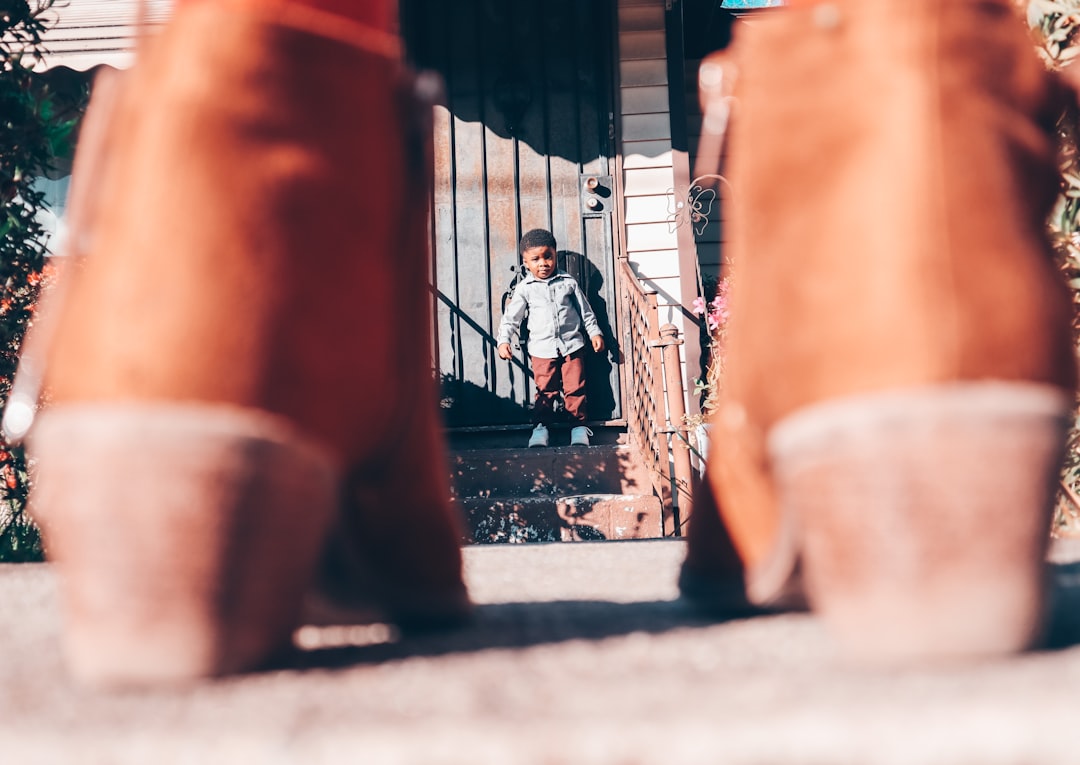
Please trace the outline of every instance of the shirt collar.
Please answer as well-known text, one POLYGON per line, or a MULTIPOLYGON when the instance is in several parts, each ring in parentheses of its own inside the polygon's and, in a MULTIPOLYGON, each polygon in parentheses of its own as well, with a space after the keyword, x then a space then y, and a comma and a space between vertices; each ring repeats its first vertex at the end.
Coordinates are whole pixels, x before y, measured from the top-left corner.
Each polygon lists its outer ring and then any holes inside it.
POLYGON ((541 283, 550 282, 556 279, 568 276, 568 272, 558 268, 548 279, 544 280, 539 279, 530 271, 526 270, 526 275, 522 282, 528 283, 532 282, 541 283))

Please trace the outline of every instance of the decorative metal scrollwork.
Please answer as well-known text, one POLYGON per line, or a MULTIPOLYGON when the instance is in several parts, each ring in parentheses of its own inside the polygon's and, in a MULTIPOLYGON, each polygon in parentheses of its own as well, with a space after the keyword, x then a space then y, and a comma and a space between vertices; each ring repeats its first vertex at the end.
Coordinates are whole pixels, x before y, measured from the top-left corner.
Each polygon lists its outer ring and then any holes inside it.
MULTIPOLYGON (((669 210, 668 221, 673 232, 683 225, 691 225, 697 236, 701 236, 708 225, 713 206, 718 200, 718 187, 720 183, 728 183, 723 176, 715 174, 706 174, 697 177, 690 182, 685 200, 676 200, 676 210, 669 210)), ((670 198, 675 199, 674 189, 669 189, 670 198)))

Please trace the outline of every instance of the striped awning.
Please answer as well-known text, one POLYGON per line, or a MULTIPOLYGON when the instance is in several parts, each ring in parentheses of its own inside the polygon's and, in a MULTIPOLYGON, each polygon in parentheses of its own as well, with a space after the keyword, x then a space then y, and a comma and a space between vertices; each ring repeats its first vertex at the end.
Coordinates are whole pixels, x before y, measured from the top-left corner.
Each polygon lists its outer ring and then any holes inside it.
POLYGON ((139 33, 138 25, 141 19, 149 28, 159 25, 168 18, 174 0, 63 0, 48 11, 49 28, 44 39, 46 54, 35 68, 42 70, 62 66, 83 71, 102 64, 122 68, 130 65, 136 39, 139 33), (140 5, 145 7, 140 20, 140 5))

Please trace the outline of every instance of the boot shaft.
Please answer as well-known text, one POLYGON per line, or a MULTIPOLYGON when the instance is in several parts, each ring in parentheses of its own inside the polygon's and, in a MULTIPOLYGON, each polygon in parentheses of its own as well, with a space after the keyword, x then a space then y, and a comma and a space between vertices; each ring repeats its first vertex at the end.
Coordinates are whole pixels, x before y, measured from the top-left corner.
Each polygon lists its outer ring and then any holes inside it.
POLYGON ((465 617, 470 606, 461 575, 460 534, 450 495, 430 362, 427 213, 430 127, 414 81, 397 63, 396 42, 384 33, 292 3, 237 2, 185 2, 161 36, 145 44, 102 143, 107 156, 86 256, 75 261, 49 314, 57 328, 46 356, 52 405, 30 432, 30 447, 40 468, 33 503, 61 578, 69 663, 79 678, 103 684, 172 682, 257 668, 289 648, 298 622, 317 575, 339 565, 333 595, 372 607, 400 625, 446 624, 465 617))
POLYGON ((1047 382, 1071 389, 1075 381, 1069 299, 1051 256, 1043 227, 1057 189, 1052 121, 1062 93, 1043 69, 1007 2, 851 0, 788 10, 744 28, 736 41, 740 81, 732 138, 730 175, 734 185, 733 259, 735 272, 725 386, 765 426, 797 406, 848 393, 963 379, 993 378, 1047 382))
MULTIPOLYGON (((772 599, 756 591, 775 561, 791 561, 792 502, 778 495, 774 458, 766 448, 778 422, 810 406, 835 401, 840 408, 863 395, 922 390, 932 400, 958 383, 1015 385, 1019 398, 1056 390, 1064 417, 1075 386, 1070 300, 1045 236, 1044 222, 1057 189, 1052 121, 1061 103, 1061 90, 1040 63, 1006 0, 842 0, 826 3, 803 3, 740 28, 733 53, 738 72, 728 174, 733 186, 733 283, 721 403, 713 421, 708 483, 717 507, 702 502, 690 529, 687 570, 701 576, 741 567, 756 603, 772 599)), ((1020 518, 1034 538, 1047 533, 1047 480, 1058 464, 1061 434, 1034 427, 1047 439, 1037 459, 1001 466, 975 421, 966 423, 970 436, 963 447, 985 457, 985 470, 1002 470, 1033 499, 1022 507, 1004 507, 984 492, 969 499, 1020 518)), ((950 488, 959 480, 945 459, 928 469, 911 448, 880 467, 930 488, 922 499, 949 515, 950 488)), ((853 459, 836 468, 838 495, 875 481, 853 459)), ((859 544, 858 522, 824 531, 838 549, 859 544)), ((1040 570, 1039 549, 1027 548, 1023 577, 1040 570)), ((895 503, 889 519, 903 525, 907 510, 895 503)), ((977 487, 977 471, 965 475, 977 487)))
POLYGON ((426 227, 428 168, 410 88, 413 83, 392 55, 392 39, 344 24, 332 36, 280 21, 280 8, 219 8, 212 2, 182 6, 167 29, 150 42, 126 87, 113 144, 119 148, 101 188, 102 214, 92 248, 65 301, 48 369, 54 400, 196 400, 253 407, 284 415, 346 455, 370 448, 397 412, 385 403, 404 379, 420 397, 428 397, 427 254, 426 227))

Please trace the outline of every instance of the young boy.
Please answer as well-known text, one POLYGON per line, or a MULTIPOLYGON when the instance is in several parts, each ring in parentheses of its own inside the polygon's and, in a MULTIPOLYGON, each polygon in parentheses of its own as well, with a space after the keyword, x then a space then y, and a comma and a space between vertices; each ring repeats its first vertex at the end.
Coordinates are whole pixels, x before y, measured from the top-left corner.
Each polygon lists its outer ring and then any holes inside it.
POLYGON ((583 424, 586 419, 586 404, 584 359, 587 336, 594 352, 604 351, 604 340, 595 316, 583 292, 573 277, 557 268, 556 240, 548 230, 534 229, 524 234, 519 245, 519 253, 529 274, 517 285, 500 323, 497 342, 499 358, 509 360, 512 356, 509 340, 519 330, 523 317, 528 316, 530 358, 537 390, 532 419, 536 424, 528 443, 529 447, 547 447, 555 400, 561 392, 565 409, 571 419, 578 424, 571 430, 571 445, 589 445, 590 430, 583 424))

